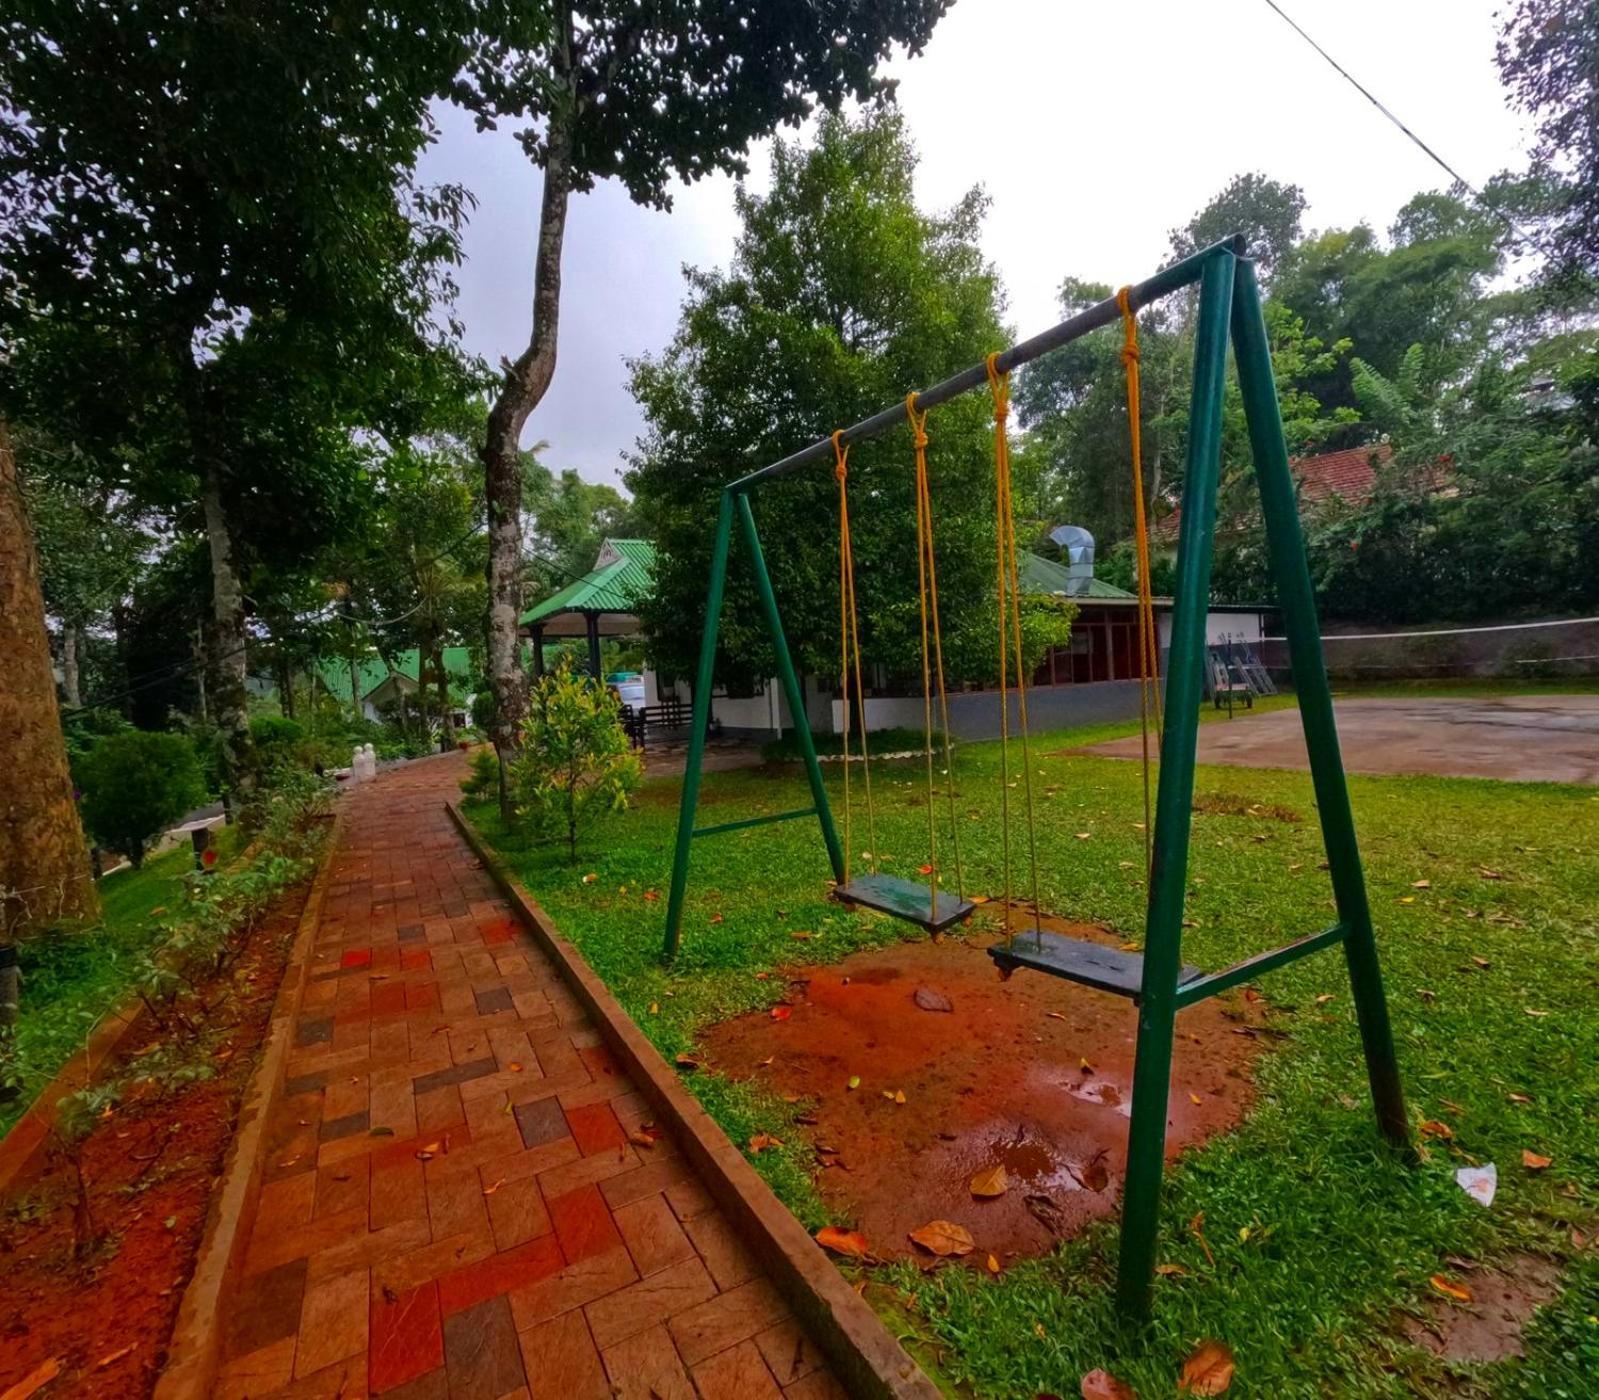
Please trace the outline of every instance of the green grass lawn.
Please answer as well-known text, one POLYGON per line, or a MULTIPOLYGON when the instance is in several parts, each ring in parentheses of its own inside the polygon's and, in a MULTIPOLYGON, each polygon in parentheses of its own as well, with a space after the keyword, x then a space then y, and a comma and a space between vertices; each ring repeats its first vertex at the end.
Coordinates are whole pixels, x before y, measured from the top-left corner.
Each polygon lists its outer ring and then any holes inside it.
MULTIPOLYGON (((1429 1138, 1425 1163, 1407 1168, 1378 1148, 1341 957, 1323 954, 1267 976, 1261 984, 1283 1036, 1259 1064, 1259 1103, 1239 1130, 1214 1140, 1167 1174, 1162 1258, 1185 1272, 1159 1280, 1154 1327, 1142 1338, 1120 1332, 1111 1306, 1115 1221, 994 1279, 957 1267, 925 1275, 909 1264, 871 1270, 873 1299, 942 1382, 985 1397, 1075 1395, 1083 1372, 1104 1365, 1148 1397, 1171 1395, 1178 1366, 1200 1337, 1219 1337, 1237 1352, 1236 1396, 1595 1396, 1599 1384, 1599 1248, 1575 1253, 1571 1230, 1592 1231, 1599 1198, 1599 794, 1590 789, 1446 779, 1352 777, 1351 784, 1412 1118, 1449 1124, 1454 1141, 1429 1138), (1471 1279, 1449 1257, 1489 1262, 1529 1251, 1560 1260, 1563 1293, 1533 1321, 1526 1361, 1454 1369, 1402 1339, 1405 1316, 1430 1305, 1432 1273, 1471 1279), (1499 1198, 1485 1211, 1453 1184, 1458 1164, 1491 1161, 1500 1169, 1499 1198), (1523 1148, 1554 1159, 1542 1175, 1522 1168, 1523 1148), (1185 1227, 1202 1210, 1204 1244, 1185 1227)), ((680 962, 668 973, 659 958, 678 782, 648 783, 633 810, 606 825, 576 865, 508 837, 491 809, 471 813, 663 1053, 690 1050, 701 1027, 776 1000, 783 983, 754 975, 797 960, 829 960, 920 933, 906 925, 830 904, 821 841, 808 821, 755 829, 697 843, 680 962)), ((1195 815, 1185 959, 1214 968, 1329 924, 1331 904, 1308 774, 1201 767, 1197 794, 1221 799, 1195 815), (1286 806, 1303 821, 1226 813, 1261 802, 1286 806)), ((1129 730, 1113 725, 1034 739, 1044 905, 1056 913, 1141 936, 1141 794, 1137 764, 1050 752, 1129 730)), ((700 1072, 687 1080, 738 1142, 764 1127, 791 1144, 753 1161, 807 1226, 823 1223, 796 1106, 700 1072)), ((956 756, 966 888, 998 893, 998 745, 968 744, 956 756)), ((916 763, 875 769, 880 852, 887 870, 912 877, 925 858, 926 812, 916 763)), ((713 773, 704 780, 703 824, 806 805, 796 769, 713 773)), ((863 818, 856 817, 853 848, 867 847, 863 818)))
POLYGON ((187 845, 146 861, 141 870, 126 869, 105 877, 98 885, 103 911, 100 923, 86 930, 64 929, 25 940, 18 951, 22 977, 21 1013, 14 1043, 23 1089, 21 1099, 0 1107, 0 1135, 21 1115, 41 1087, 72 1054, 81 1049, 97 1022, 126 1002, 135 957, 164 936, 164 911, 178 912, 183 903, 182 877, 193 868, 193 854, 187 845))

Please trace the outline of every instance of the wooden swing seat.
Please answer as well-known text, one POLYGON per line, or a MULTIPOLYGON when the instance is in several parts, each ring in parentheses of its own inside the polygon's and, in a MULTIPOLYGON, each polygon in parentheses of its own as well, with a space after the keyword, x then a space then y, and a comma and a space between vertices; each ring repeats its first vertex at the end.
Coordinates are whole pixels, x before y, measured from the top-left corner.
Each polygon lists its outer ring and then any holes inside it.
MULTIPOLYGON (((1143 955, 1051 932, 1017 931, 1010 947, 1002 943, 989 947, 988 954, 1006 977, 1018 969, 1028 969, 1136 1000, 1142 995, 1143 955)), ((1185 964, 1179 971, 1178 986, 1199 980, 1204 974, 1197 968, 1185 964)))
POLYGON ((859 905, 918 924, 930 932, 939 932, 964 919, 973 912, 974 905, 942 890, 933 897, 929 885, 884 874, 862 874, 834 891, 835 897, 842 902, 859 905))

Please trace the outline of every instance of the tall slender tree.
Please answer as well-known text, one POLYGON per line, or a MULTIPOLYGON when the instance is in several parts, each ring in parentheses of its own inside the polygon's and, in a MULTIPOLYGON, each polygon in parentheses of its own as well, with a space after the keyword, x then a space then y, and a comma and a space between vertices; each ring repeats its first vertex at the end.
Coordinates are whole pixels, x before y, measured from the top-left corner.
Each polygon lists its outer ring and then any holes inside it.
POLYGON ((527 698, 518 640, 523 558, 521 480, 518 451, 524 426, 550 386, 556 365, 561 286, 560 266, 570 195, 589 190, 597 179, 615 177, 639 204, 668 208, 673 179, 694 180, 719 170, 742 175, 748 144, 783 124, 798 124, 818 101, 833 110, 846 98, 882 99, 893 85, 875 73, 896 43, 918 53, 951 0, 812 0, 803 6, 743 0, 706 6, 698 0, 556 0, 526 12, 520 27, 486 48, 459 93, 487 125, 503 119, 530 121, 520 135, 524 149, 543 175, 528 345, 505 367, 483 451, 490 534, 488 666, 496 707, 494 738, 503 759, 511 750, 527 698))

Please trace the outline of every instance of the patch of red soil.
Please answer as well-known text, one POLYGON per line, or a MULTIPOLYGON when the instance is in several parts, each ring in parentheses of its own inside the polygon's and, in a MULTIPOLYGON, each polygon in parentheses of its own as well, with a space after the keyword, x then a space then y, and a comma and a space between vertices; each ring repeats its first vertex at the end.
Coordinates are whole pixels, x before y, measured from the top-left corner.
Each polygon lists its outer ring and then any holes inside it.
POLYGON ((291 892, 252 932, 231 968, 203 991, 214 1021, 232 1021, 210 1054, 217 1074, 154 1103, 126 1102, 85 1143, 82 1162, 100 1243, 82 1262, 74 1258, 75 1187, 71 1168, 48 1158, 41 1173, 15 1183, 0 1204, 0 1393, 53 1357, 62 1371, 46 1393, 115 1400, 150 1395, 161 1369, 177 1311, 199 1249, 208 1205, 230 1142, 241 1097, 255 1065, 307 891, 291 892))
MULTIPOLYGON (((1056 1241, 1115 1208, 1125 1169, 1137 1012, 1125 999, 1024 970, 1004 982, 984 951, 992 937, 912 942, 790 972, 788 1020, 757 1012, 719 1025, 701 1039, 707 1061, 734 1079, 752 1079, 791 1100, 813 1103, 819 1190, 837 1218, 853 1220, 883 1258, 915 1254, 907 1233, 939 1218, 963 1224, 976 1239, 974 1258, 1046 1254, 1056 1241), (974 1174, 1002 1164, 1011 1183, 1003 1196, 977 1200, 968 1187, 974 1174), (915 1001, 921 987, 943 995, 952 1011, 924 1010, 915 1001)), ((1179 1013, 1167 1132, 1167 1158, 1239 1122, 1253 1099, 1250 1069, 1262 1045, 1253 1031, 1265 1004, 1228 994, 1179 1013)), ((1102 930, 1045 919, 1047 929, 1107 943, 1116 941, 1102 930)))

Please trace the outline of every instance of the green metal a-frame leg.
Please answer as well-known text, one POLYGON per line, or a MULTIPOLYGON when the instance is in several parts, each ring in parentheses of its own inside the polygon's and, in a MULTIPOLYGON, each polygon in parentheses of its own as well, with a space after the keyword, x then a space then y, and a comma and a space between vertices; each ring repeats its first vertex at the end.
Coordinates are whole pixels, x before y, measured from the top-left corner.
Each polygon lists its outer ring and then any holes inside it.
POLYGON ((1210 259, 1201 275, 1194 380, 1174 606, 1142 981, 1118 1280, 1118 1303, 1124 1317, 1147 1318, 1152 1299, 1176 1010, 1261 972, 1339 942, 1344 946, 1379 1127, 1391 1144, 1408 1149, 1409 1131, 1338 740, 1258 291, 1251 264, 1221 252, 1210 259), (1286 631, 1338 914, 1338 925, 1212 976, 1179 985, 1182 925, 1219 467, 1221 425, 1229 322, 1257 474, 1272 564, 1286 631))
POLYGON ((667 914, 664 955, 668 962, 675 958, 680 943, 682 914, 692 843, 697 838, 745 828, 816 815, 835 880, 841 885, 845 878, 844 856, 831 813, 797 674, 794 668, 746 490, 729 488, 722 493, 713 545, 712 565, 693 700, 692 729, 681 797, 667 914), (714 673, 714 663, 730 553, 732 521, 736 511, 774 651, 779 677, 801 750, 813 803, 812 807, 700 829, 694 829, 714 673))
MULTIPOLYGON (((1379 1129, 1391 1145, 1409 1152, 1409 1129, 1335 723, 1260 301, 1252 264, 1236 255, 1242 239, 1232 239, 1184 260, 1143 285, 1151 298, 1199 280, 1198 324, 1184 495, 1145 941, 1141 970, 1114 990, 1137 997, 1139 1016, 1118 1279, 1118 1308, 1129 1319, 1147 1319, 1152 1301, 1175 1017, 1182 1008, 1307 955, 1341 944, 1344 948, 1379 1129), (1204 976, 1183 967, 1181 945, 1219 469, 1225 372, 1230 331, 1274 570, 1338 915, 1335 925, 1204 976)), ((748 497, 752 485, 806 458, 808 453, 736 482, 721 495, 667 913, 665 956, 670 960, 678 950, 690 852, 696 837, 816 815, 836 881, 844 881, 843 857, 748 497), (694 829, 718 633, 736 513, 805 763, 813 804, 809 808, 694 829)), ((1082 973, 1016 956, 1014 963, 1101 986, 1082 973)), ((970 371, 943 385, 947 396, 982 383, 980 372, 970 371)))

